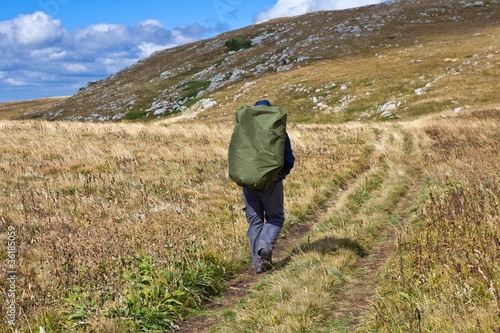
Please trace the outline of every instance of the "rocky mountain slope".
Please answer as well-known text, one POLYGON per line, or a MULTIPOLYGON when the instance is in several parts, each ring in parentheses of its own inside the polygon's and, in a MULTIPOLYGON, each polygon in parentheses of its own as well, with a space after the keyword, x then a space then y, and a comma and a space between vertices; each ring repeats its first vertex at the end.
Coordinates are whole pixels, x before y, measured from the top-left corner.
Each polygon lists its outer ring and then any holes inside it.
POLYGON ((444 109, 460 109, 465 107, 491 103, 494 97, 499 64, 500 1, 454 1, 403 0, 348 10, 315 12, 297 17, 278 19, 222 34, 213 38, 157 52, 145 59, 101 81, 91 84, 73 96, 54 105, 24 114, 24 118, 39 117, 52 120, 76 120, 95 121, 168 118, 177 120, 204 117, 227 120, 239 105, 251 103, 256 99, 264 96, 288 108, 292 121, 301 122, 319 121, 324 122, 363 119, 386 119, 416 116, 444 109), (446 99, 442 99, 443 91, 448 91, 446 99))

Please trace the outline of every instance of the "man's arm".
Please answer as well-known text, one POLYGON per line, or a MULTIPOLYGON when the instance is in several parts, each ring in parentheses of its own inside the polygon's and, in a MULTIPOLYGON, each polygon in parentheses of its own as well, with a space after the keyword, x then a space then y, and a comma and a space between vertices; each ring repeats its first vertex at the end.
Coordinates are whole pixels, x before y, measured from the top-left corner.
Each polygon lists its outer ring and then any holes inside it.
POLYGON ((286 176, 287 175, 288 175, 293 167, 294 167, 295 158, 292 151, 291 142, 288 135, 286 133, 285 144, 284 165, 283 170, 286 176))

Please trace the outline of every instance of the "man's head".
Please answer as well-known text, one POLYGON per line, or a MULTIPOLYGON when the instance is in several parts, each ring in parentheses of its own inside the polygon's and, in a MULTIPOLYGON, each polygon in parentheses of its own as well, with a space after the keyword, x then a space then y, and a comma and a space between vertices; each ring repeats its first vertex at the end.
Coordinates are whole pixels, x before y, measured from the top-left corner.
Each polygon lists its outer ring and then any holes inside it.
POLYGON ((255 106, 272 106, 270 102, 267 100, 261 100, 257 101, 254 105, 255 106))

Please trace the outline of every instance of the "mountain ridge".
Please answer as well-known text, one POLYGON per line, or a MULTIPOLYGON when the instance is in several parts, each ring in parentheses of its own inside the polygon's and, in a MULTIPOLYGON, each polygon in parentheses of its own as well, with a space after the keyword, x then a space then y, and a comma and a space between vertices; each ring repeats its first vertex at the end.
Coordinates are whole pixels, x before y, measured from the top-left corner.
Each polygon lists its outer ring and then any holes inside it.
MULTIPOLYGON (((312 69, 326 63, 331 67, 343 62, 356 62, 357 58, 365 56, 382 59, 385 52, 427 48, 438 39, 454 54, 458 45, 452 41, 465 36, 497 34, 499 0, 485 2, 454 1, 404 0, 339 11, 322 11, 268 21, 221 34, 211 38, 156 52, 149 57, 103 80, 90 84, 75 95, 42 109, 24 114, 21 118, 41 118, 51 120, 101 121, 132 119, 155 119, 175 115, 192 113, 191 118, 199 111, 209 111, 215 117, 222 120, 229 114, 222 109, 234 110, 239 104, 259 97, 243 89, 235 90, 236 85, 247 88, 257 83, 269 93, 277 86, 266 84, 287 73, 294 77, 297 73, 312 82, 304 68, 312 69), (230 51, 227 44, 232 38, 251 42, 251 47, 230 51)), ((352 95, 359 99, 360 89, 347 95, 333 94, 329 101, 324 102, 326 89, 350 90, 348 80, 338 80, 342 73, 324 68, 322 81, 331 82, 305 94, 312 103, 304 103, 303 96, 294 96, 296 91, 277 96, 293 114, 291 118, 300 121, 311 121, 317 118, 318 110, 332 115, 319 117, 324 121, 342 121, 368 118, 362 116, 370 106, 375 106, 381 118, 398 118, 403 115, 384 112, 396 109, 404 103, 395 99, 397 92, 387 90, 384 102, 372 100, 353 107, 348 117, 335 115, 346 110, 345 104, 352 104, 352 95)), ((416 87, 412 93, 416 96, 423 95, 424 87, 416 87)), ((463 60, 471 54, 463 54, 458 57, 449 58, 463 60)), ((409 78, 398 78, 401 84, 406 84, 409 78)), ((487 56, 499 59, 492 50, 487 56)), ((374 76, 371 81, 381 81, 380 77, 374 76)), ((416 114, 433 112, 433 108, 416 114)), ((446 64, 454 63, 450 59, 446 64)), ((370 84, 367 79, 364 85, 370 84)))

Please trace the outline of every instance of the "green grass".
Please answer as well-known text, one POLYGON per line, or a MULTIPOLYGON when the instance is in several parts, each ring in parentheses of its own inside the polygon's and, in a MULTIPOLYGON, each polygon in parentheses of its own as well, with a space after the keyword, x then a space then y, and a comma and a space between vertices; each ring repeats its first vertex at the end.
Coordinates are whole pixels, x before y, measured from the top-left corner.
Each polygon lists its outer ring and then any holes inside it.
POLYGON ((190 81, 177 86, 177 88, 182 90, 183 92, 184 90, 184 95, 182 99, 186 98, 190 99, 196 97, 196 96, 200 91, 204 90, 209 86, 211 82, 209 81, 190 81))
POLYGON ((238 51, 242 49, 246 49, 251 48, 252 44, 251 40, 246 39, 238 37, 234 37, 226 41, 224 45, 230 51, 238 51))
POLYGON ((140 111, 133 111, 126 113, 123 119, 128 120, 135 120, 147 116, 148 112, 140 111))

